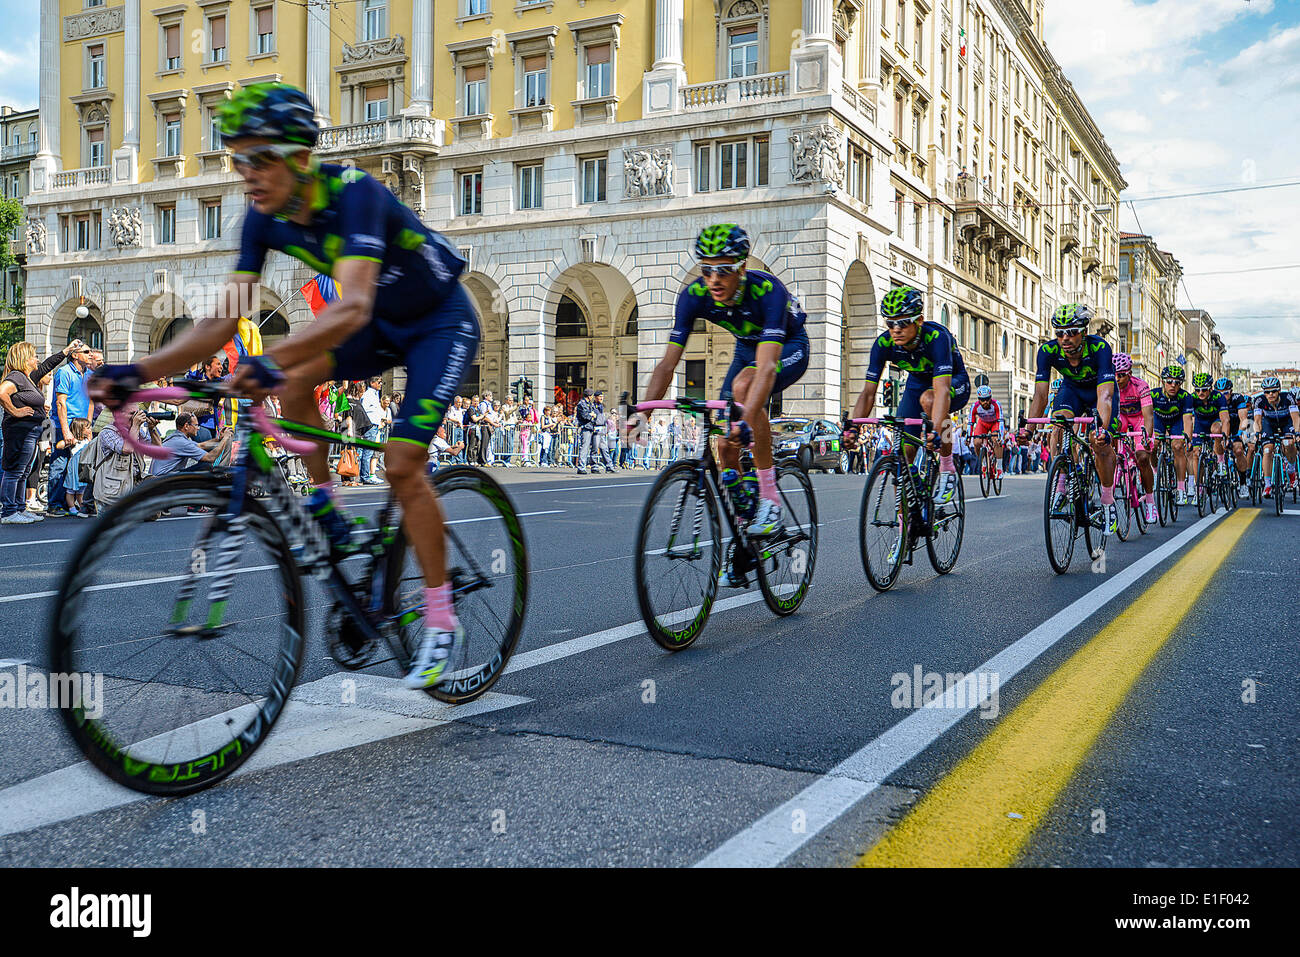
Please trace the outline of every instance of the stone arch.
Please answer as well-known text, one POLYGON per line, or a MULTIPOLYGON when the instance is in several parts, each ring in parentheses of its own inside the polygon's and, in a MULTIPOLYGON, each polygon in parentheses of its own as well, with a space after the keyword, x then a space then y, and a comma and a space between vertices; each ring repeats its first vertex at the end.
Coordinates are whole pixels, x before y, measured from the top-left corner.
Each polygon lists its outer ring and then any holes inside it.
POLYGON ((547 289, 542 311, 545 331, 554 343, 554 364, 546 378, 554 384, 551 394, 542 398, 543 402, 554 402, 558 397, 556 390, 563 389, 565 402, 570 404, 583 388, 605 389, 607 404, 616 400, 624 390, 635 394, 637 369, 637 339, 626 335, 627 319, 638 306, 637 295, 627 275, 610 262, 582 262, 559 271, 547 289), (567 298, 576 304, 586 320, 587 335, 583 337, 556 337, 556 317, 562 301, 567 298))
POLYGON ((874 285, 868 267, 860 260, 854 260, 846 271, 841 300, 840 372, 840 408, 847 410, 851 408, 864 383, 872 345, 877 333, 878 309, 874 285))
POLYGON ((497 282, 489 275, 479 272, 464 274, 462 281, 470 297, 480 323, 481 335, 479 351, 471 370, 467 371, 463 391, 472 394, 490 389, 496 397, 503 397, 508 388, 509 378, 509 312, 506 300, 497 282))
POLYGON ((130 316, 130 354, 133 358, 147 355, 158 348, 173 321, 183 318, 195 319, 205 313, 195 309, 180 293, 166 287, 141 296, 133 306, 130 316))

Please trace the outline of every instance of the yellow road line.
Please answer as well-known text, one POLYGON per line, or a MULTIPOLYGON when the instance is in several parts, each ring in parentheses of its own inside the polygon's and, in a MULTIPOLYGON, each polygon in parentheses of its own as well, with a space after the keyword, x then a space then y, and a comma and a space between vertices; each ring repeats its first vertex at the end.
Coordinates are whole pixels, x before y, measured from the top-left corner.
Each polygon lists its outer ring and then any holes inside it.
POLYGON ((858 866, 1010 866, 1127 696, 1259 511, 1242 508, 1220 522, 1176 564, 1028 696, 1008 717, 922 799, 914 810, 858 861, 858 866))

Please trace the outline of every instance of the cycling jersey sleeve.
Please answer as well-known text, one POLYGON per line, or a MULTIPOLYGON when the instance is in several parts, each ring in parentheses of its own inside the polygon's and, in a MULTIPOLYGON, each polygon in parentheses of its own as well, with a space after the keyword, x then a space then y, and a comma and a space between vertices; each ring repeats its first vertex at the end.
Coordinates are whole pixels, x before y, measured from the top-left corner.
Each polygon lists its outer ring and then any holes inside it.
POLYGON ((234 271, 241 274, 261 275, 267 251, 264 236, 264 229, 269 217, 255 211, 250 204, 247 211, 241 234, 241 243, 239 256, 234 271))
POLYGON ((1144 381, 1139 380, 1136 390, 1140 403, 1142 409, 1153 407, 1153 401, 1149 385, 1144 381))
POLYGON ((1113 354, 1110 346, 1103 339, 1096 354, 1098 365, 1097 380, 1099 385, 1106 382, 1114 383, 1115 379, 1113 365, 1113 354))
POLYGON ((1047 353, 1045 347, 1040 346, 1037 354, 1035 382, 1050 382, 1052 368, 1051 358, 1047 353))
POLYGON ((759 314, 764 325, 759 344, 768 343, 784 345, 788 336, 790 315, 790 296, 783 284, 774 279, 771 288, 758 300, 759 314))
POLYGON ((865 377, 867 382, 878 382, 887 362, 887 356, 886 347, 882 345, 883 336, 877 338, 873 344, 869 360, 868 370, 865 377))
POLYGON ((362 175, 353 177, 345 174, 345 183, 339 201, 339 225, 342 233, 343 245, 338 260, 351 259, 362 259, 379 263, 383 262, 387 246, 385 235, 385 218, 391 196, 373 177, 362 175))
POLYGON ((676 344, 684 348, 691 333, 697 314, 697 305, 702 299, 692 291, 693 284, 680 291, 676 304, 674 325, 669 337, 669 342, 676 344))
POLYGON ((934 366, 933 377, 953 376, 954 364, 950 337, 940 331, 930 343, 930 357, 934 366))

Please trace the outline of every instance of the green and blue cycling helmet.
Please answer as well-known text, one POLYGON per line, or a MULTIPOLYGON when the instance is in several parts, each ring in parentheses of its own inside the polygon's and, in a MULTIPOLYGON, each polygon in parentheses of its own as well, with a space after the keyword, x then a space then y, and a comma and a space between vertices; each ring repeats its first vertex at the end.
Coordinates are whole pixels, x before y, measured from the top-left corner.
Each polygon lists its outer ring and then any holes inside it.
POLYGON ((1087 326, 1094 316, 1091 308, 1085 304, 1070 303, 1059 306, 1054 312, 1051 322, 1053 329, 1082 328, 1086 331, 1087 326))
POLYGON ((924 311, 924 297, 920 291, 910 286, 901 286, 891 289, 886 295, 881 306, 881 315, 887 319, 893 319, 913 317, 920 321, 924 311))
POLYGON ((219 114, 219 129, 223 142, 243 138, 258 137, 277 143, 299 145, 310 150, 316 144, 320 131, 316 122, 314 106, 303 92, 290 84, 279 82, 265 82, 252 84, 239 90, 221 108, 219 114))
POLYGON ((1183 367, 1176 363, 1172 363, 1161 369, 1161 379, 1173 379, 1181 383, 1185 378, 1185 371, 1183 367))
POLYGON ((717 224, 705 228, 700 232, 695 243, 694 251, 697 259, 714 258, 732 258, 738 260, 747 258, 751 250, 751 242, 745 230, 734 224, 717 224))

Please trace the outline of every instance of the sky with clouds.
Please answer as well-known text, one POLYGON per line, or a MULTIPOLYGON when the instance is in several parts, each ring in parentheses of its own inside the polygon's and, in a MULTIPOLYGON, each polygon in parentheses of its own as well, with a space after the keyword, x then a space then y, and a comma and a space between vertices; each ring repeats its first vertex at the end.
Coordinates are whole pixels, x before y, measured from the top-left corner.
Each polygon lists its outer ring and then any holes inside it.
MULTIPOLYGON (((1118 157, 1129 187, 1123 198, 1133 200, 1192 191, 1300 181, 1300 0, 1048 0, 1045 38, 1118 157)), ((1230 363, 1300 365, 1300 303, 1292 292, 1300 283, 1300 269, 1224 273, 1229 270, 1300 264, 1300 185, 1140 203, 1121 208, 1121 229, 1148 232, 1182 263, 1187 276, 1178 304, 1210 310, 1228 346, 1230 363)), ((35 0, 0 0, 0 102, 26 109, 37 105, 39 5, 35 0)))

